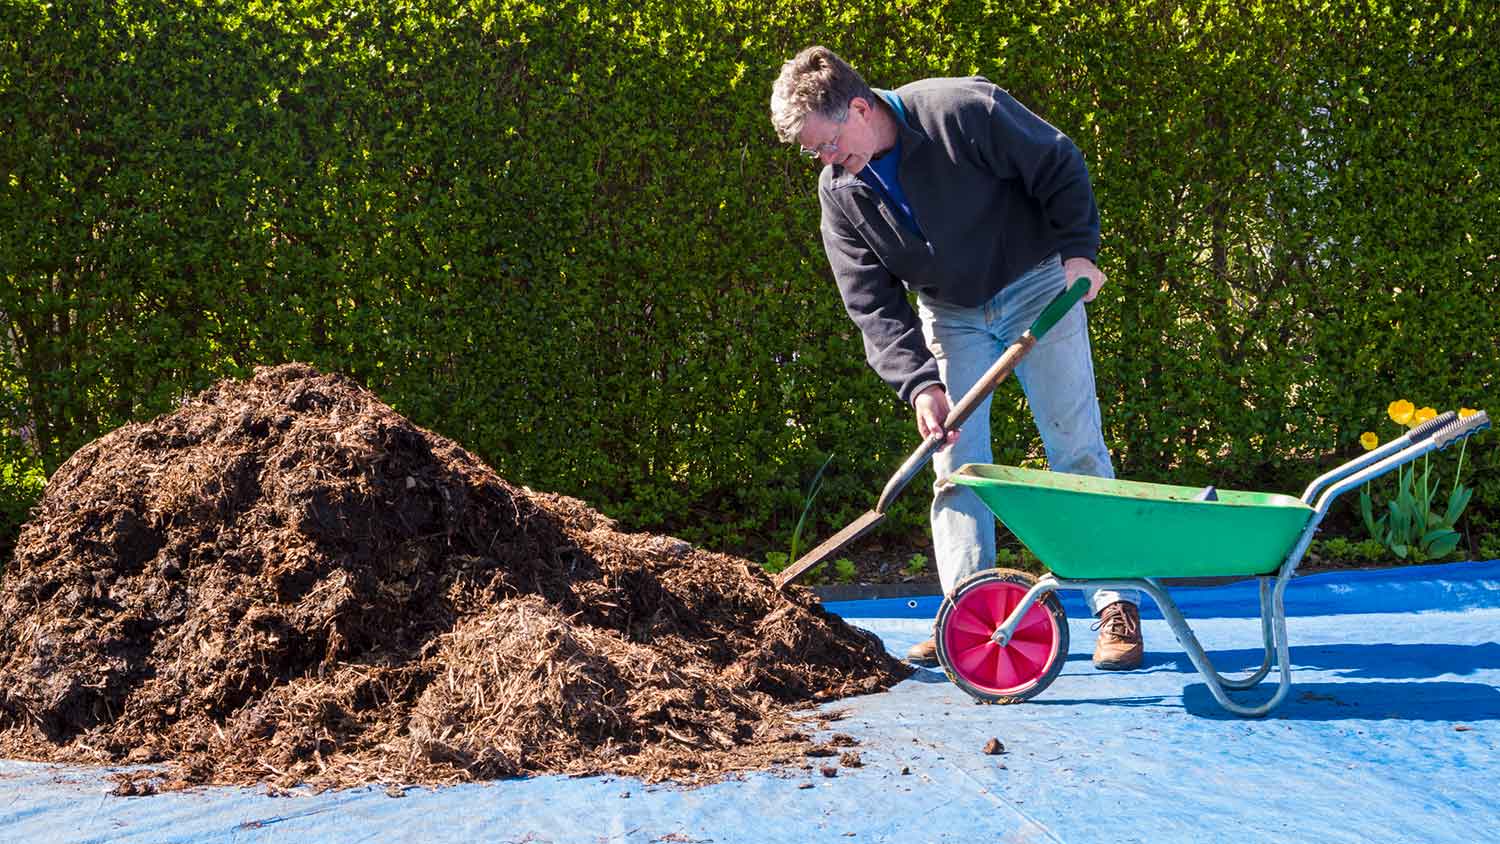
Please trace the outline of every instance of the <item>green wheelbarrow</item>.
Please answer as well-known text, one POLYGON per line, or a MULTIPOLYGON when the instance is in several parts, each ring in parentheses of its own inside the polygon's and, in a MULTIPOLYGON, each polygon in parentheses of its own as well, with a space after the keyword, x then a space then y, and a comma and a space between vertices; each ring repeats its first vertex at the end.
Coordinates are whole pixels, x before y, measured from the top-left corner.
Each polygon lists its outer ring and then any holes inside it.
POLYGON ((1056 677, 1068 655, 1068 624, 1055 592, 1061 589, 1137 589, 1151 596, 1217 701, 1231 713, 1254 717, 1265 715, 1284 700, 1291 683, 1283 594, 1331 502, 1339 495, 1423 455, 1490 427, 1486 412, 1459 419, 1451 411, 1414 428, 1404 436, 1321 475, 1297 498, 1281 494, 1227 491, 1127 481, 987 464, 967 464, 948 477, 949 482, 969 487, 1050 571, 1040 578, 1004 568, 981 572, 961 582, 942 604, 934 627, 939 661, 952 681, 976 699, 991 703, 1017 703, 1039 695, 1056 677), (1166 589, 1163 579, 1257 577, 1265 653, 1261 666, 1246 677, 1224 677, 1215 668, 1166 589), (1234 701, 1229 694, 1254 688, 1269 675, 1274 665, 1279 667, 1280 687, 1267 702, 1251 706, 1234 701))

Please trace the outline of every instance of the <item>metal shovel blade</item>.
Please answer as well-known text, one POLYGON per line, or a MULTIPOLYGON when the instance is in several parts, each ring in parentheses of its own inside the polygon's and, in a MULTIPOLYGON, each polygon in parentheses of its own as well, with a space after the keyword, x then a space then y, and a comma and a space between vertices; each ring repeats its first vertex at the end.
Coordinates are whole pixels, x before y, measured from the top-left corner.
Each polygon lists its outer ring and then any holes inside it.
POLYGON ((775 587, 779 590, 814 566, 824 562, 843 546, 862 535, 877 524, 886 515, 873 509, 865 513, 836 534, 813 549, 777 575, 774 581, 775 587))

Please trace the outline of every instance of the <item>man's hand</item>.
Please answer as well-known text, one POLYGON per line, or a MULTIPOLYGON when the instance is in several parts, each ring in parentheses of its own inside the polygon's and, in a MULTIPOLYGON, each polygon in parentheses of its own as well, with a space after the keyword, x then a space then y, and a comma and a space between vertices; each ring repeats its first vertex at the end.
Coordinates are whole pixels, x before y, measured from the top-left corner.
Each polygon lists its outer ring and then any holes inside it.
POLYGON ((944 423, 950 411, 948 396, 943 387, 934 385, 918 393, 913 402, 919 434, 925 440, 936 434, 946 434, 944 448, 958 442, 959 433, 958 429, 945 431, 944 423))
POLYGON ((1066 283, 1070 286, 1078 277, 1087 277, 1090 281, 1090 291, 1084 295, 1082 301, 1091 302, 1095 299, 1106 280, 1106 276, 1095 264, 1092 260, 1082 257, 1074 257, 1066 260, 1063 265, 1066 283))

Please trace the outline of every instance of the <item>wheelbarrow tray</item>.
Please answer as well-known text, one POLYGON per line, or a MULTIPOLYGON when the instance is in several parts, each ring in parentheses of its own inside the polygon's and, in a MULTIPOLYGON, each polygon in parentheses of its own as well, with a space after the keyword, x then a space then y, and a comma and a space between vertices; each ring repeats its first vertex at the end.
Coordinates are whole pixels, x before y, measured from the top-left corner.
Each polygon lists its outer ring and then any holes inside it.
POLYGON ((1009 530, 1057 576, 1073 579, 1266 575, 1274 573, 1285 560, 1316 510, 1296 497, 1279 494, 1217 490, 1217 501, 1194 500, 1201 488, 1128 481, 988 464, 966 464, 948 478, 954 483, 970 487, 1009 530))

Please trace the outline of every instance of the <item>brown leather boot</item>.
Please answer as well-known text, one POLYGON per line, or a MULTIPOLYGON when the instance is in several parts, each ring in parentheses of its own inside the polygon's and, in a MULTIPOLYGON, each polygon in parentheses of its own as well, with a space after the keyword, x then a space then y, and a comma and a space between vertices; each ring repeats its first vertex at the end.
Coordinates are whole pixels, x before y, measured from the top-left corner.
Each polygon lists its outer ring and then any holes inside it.
POLYGON ((1099 631, 1093 661, 1095 667, 1104 670, 1132 670, 1141 666, 1143 654, 1143 646, 1138 609, 1135 605, 1126 601, 1116 601, 1102 610, 1092 628, 1099 631))
POLYGON ((938 665, 935 638, 929 638, 909 648, 906 657, 906 662, 917 666, 930 667, 938 665))

